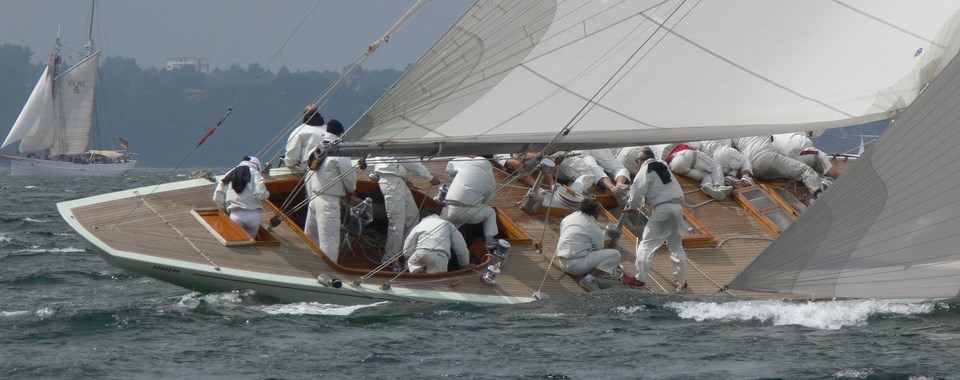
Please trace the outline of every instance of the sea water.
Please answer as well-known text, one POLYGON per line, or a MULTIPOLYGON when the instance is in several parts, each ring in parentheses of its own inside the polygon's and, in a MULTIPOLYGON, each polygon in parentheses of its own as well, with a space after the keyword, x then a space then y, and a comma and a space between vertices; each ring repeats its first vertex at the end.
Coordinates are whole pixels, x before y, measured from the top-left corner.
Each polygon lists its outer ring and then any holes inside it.
POLYGON ((960 307, 939 303, 900 304, 883 301, 793 302, 665 296, 630 290, 591 293, 512 306, 383 302, 359 307, 318 303, 275 303, 248 291, 200 294, 110 266, 59 218, 55 202, 186 178, 175 171, 139 169, 119 179, 12 177, 0 171, 0 379, 77 378, 116 379, 187 378, 206 379, 413 379, 436 378, 487 379, 734 379, 754 378, 847 379, 960 379, 960 307))

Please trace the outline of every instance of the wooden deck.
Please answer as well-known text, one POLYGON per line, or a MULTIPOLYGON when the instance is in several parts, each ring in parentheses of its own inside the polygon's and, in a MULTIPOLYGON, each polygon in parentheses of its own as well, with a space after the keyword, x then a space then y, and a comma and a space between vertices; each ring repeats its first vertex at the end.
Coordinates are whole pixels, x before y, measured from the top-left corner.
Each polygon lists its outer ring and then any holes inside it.
MULTIPOLYGON (((76 208, 73 215, 96 238, 113 249, 137 253, 158 262, 156 269, 162 272, 164 260, 174 260, 220 268, 226 268, 312 280, 320 273, 334 274, 348 284, 369 271, 377 260, 356 252, 342 252, 339 266, 332 263, 306 238, 291 218, 270 231, 280 245, 225 246, 191 214, 191 210, 214 208, 211 198, 213 183, 204 186, 155 193, 135 198, 122 199, 76 208)), ((473 294, 531 297, 537 290, 557 298, 582 291, 574 279, 562 273, 553 256, 559 235, 560 216, 529 215, 516 206, 527 191, 516 183, 502 187, 492 205, 505 214, 534 240, 534 244, 513 244, 496 286, 489 286, 480 281, 484 269, 464 270, 450 274, 417 275, 405 274, 392 281, 395 288, 457 292, 473 294)), ((685 178, 679 178, 686 193, 685 210, 708 228, 718 243, 715 247, 687 249, 687 294, 757 297, 778 297, 782 295, 723 292, 723 288, 765 248, 774 237, 748 212, 733 199, 714 201, 698 190, 698 185, 685 178)), ((664 247, 656 252, 648 286, 634 291, 642 292, 672 293, 674 288, 668 255, 664 247)), ((290 192, 296 178, 286 175, 268 178, 268 186, 274 195, 271 199, 275 205, 281 203, 282 194, 290 192)), ((635 243, 624 237, 619 240, 618 248, 622 254, 622 263, 628 273, 634 273, 635 243)), ((380 285, 394 278, 396 274, 384 271, 365 280, 365 284, 380 285)), ((428 165, 446 184, 450 179, 442 171, 443 163, 436 162, 428 165)), ((414 181, 413 185, 431 197, 436 190, 423 181, 414 181)), ((264 211, 261 222, 266 226, 272 214, 264 211)), ((496 176, 501 183, 509 177, 498 170, 496 176)), ((366 187, 375 189, 375 185, 361 174, 366 187)), ((294 213, 293 219, 302 218, 302 213, 294 213)))

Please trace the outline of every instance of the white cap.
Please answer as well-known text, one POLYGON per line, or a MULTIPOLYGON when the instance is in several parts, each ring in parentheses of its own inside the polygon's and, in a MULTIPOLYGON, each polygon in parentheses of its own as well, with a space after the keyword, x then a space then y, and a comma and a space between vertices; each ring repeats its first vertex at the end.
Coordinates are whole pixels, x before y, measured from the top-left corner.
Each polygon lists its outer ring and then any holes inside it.
POLYGON ((250 156, 248 160, 249 161, 253 163, 259 168, 261 167, 261 163, 259 159, 255 157, 251 156, 250 156))

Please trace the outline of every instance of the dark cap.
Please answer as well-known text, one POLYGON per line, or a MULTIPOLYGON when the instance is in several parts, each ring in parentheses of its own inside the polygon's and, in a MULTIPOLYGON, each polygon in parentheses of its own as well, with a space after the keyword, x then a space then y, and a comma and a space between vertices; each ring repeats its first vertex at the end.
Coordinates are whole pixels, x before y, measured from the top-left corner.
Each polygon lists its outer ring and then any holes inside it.
POLYGON ((326 132, 332 134, 339 136, 344 133, 344 129, 343 125, 337 119, 332 119, 327 122, 326 132))

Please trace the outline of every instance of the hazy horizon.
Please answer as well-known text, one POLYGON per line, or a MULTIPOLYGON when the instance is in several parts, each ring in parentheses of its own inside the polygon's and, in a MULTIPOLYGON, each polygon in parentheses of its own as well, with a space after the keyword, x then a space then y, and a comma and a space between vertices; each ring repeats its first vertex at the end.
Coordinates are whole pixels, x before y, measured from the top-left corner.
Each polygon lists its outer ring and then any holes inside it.
MULTIPOLYGON (((338 71, 358 58, 369 44, 383 35, 417 1, 413 0, 289 0, 274 2, 258 0, 174 0, 158 1, 136 0, 101 0, 96 3, 93 38, 95 45, 106 56, 133 57, 142 68, 164 67, 169 57, 202 57, 214 69, 238 64, 244 68, 254 63, 273 72, 285 66, 292 71, 338 71)), ((0 16, 0 43, 28 46, 33 52, 32 62, 45 62, 59 31, 68 58, 87 41, 90 2, 72 0, 0 0, 3 11, 0 16)), ((472 0, 431 1, 383 46, 362 65, 366 69, 402 69, 416 60, 471 4, 472 0)))

